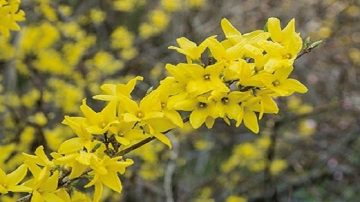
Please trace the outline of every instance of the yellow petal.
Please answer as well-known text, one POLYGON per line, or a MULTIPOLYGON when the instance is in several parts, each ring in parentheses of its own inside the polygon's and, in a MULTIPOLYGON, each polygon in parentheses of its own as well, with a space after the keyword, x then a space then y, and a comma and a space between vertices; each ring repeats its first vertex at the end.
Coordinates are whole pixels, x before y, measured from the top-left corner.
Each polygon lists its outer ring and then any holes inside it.
POLYGON ((15 170, 9 174, 8 175, 7 177, 9 181, 8 182, 9 185, 15 185, 19 184, 19 182, 23 180, 27 173, 27 167, 26 165, 22 165, 20 166, 15 170))
POLYGON ((115 134, 115 138, 120 144, 125 145, 125 146, 130 144, 130 141, 127 139, 123 137, 116 135, 115 134))
POLYGON ((101 112, 102 113, 100 113, 103 118, 104 121, 108 123, 114 121, 116 118, 117 106, 117 102, 115 101, 110 101, 104 108, 101 112))
POLYGON ((59 189, 56 193, 59 197, 63 199, 67 202, 71 202, 71 198, 69 193, 63 188, 61 189, 59 189))
POLYGON ((155 132, 154 131, 153 136, 163 143, 167 145, 170 149, 172 148, 172 144, 169 138, 165 135, 159 132, 155 132))
POLYGON ((1 181, 6 179, 7 177, 6 173, 4 172, 2 168, 0 168, 0 177, 1 181))
POLYGON ((140 76, 136 76, 136 77, 132 79, 126 84, 126 88, 123 90, 117 89, 118 93, 120 93, 124 95, 129 97, 134 88, 135 88, 137 81, 142 81, 143 79, 144 78, 140 76))
POLYGON ((108 101, 115 100, 118 98, 116 96, 112 95, 96 95, 91 98, 104 101, 108 101))
POLYGON ((44 200, 40 193, 39 192, 35 190, 32 194, 31 201, 32 202, 44 202, 44 200))
POLYGON ((280 20, 272 17, 268 19, 267 26, 268 31, 271 33, 271 38, 275 41, 280 42, 282 39, 281 27, 280 20))
POLYGON ((182 118, 178 112, 174 110, 166 110, 165 113, 165 117, 167 118, 174 124, 181 128, 183 127, 183 122, 182 118))
POLYGON ((98 183, 95 183, 94 200, 93 198, 94 202, 99 202, 101 200, 103 191, 103 186, 101 182, 96 182, 98 183))
POLYGON ((125 122, 136 122, 142 120, 140 119, 134 115, 129 113, 125 113, 124 115, 123 113, 123 118, 125 122))
POLYGON ((278 113, 279 109, 276 102, 269 96, 266 96, 262 98, 262 102, 264 105, 264 112, 267 113, 276 113, 274 114, 278 113))
POLYGON ((146 113, 144 118, 143 119, 143 120, 156 119, 164 117, 164 113, 159 111, 154 111, 156 112, 152 112, 146 113))
POLYGON ((33 189, 29 187, 21 185, 16 185, 18 186, 10 186, 8 189, 9 191, 14 192, 31 192, 33 189))
POLYGON ((238 113, 238 114, 236 118, 236 127, 239 127, 241 124, 243 120, 244 114, 243 108, 241 108, 241 109, 238 113))
POLYGON ((51 192, 56 190, 58 186, 58 181, 59 175, 58 171, 55 171, 52 176, 50 176, 47 180, 46 178, 46 182, 41 185, 40 189, 45 192, 51 192))
POLYGON ((185 82, 189 79, 188 78, 186 74, 185 75, 183 69, 173 65, 169 64, 168 63, 165 67, 168 72, 169 72, 171 76, 175 77, 176 79, 177 80, 181 82, 185 82))
POLYGON ((235 36, 240 36, 241 34, 226 18, 223 18, 221 21, 221 26, 224 33, 227 38, 229 38, 235 36))
POLYGON ((244 114, 244 123, 246 127, 255 133, 258 133, 259 132, 259 128, 257 118, 255 112, 251 111, 245 111, 244 114))
POLYGON ((287 86, 287 88, 293 91, 301 93, 306 93, 308 90, 306 86, 305 86, 297 80, 293 79, 287 79, 284 83, 285 86, 287 86))
POLYGON ((71 168, 71 172, 69 176, 69 179, 73 179, 78 177, 82 175, 88 167, 88 166, 80 164, 76 164, 78 165, 74 166, 71 168))
POLYGON ((220 61, 226 58, 226 51, 222 44, 216 39, 214 38, 209 38, 208 41, 208 45, 212 55, 217 61, 220 61))
POLYGON ((294 34, 296 34, 295 29, 295 20, 293 17, 293 20, 292 18, 283 30, 283 34, 286 36, 284 37, 290 37, 294 34))
POLYGON ((80 107, 81 110, 84 115, 90 122, 90 123, 94 124, 98 122, 99 122, 97 113, 90 108, 86 103, 86 99, 83 99, 82 104, 80 107))
POLYGON ((123 96, 123 97, 120 101, 119 99, 120 105, 125 111, 132 113, 135 113, 140 110, 139 109, 137 102, 134 101, 129 98, 123 96))
POLYGON ((65 201, 55 194, 53 193, 45 193, 44 192, 43 197, 46 202, 65 202, 65 201))
POLYGON ((206 127, 208 128, 212 128, 215 122, 215 119, 211 117, 207 117, 205 123, 206 127))
POLYGON ((120 193, 122 189, 122 186, 120 180, 118 176, 115 172, 109 172, 108 174, 99 176, 101 181, 102 181, 104 185, 117 192, 120 193))
POLYGON ((190 123, 194 129, 196 129, 200 127, 205 121, 208 115, 208 113, 204 110, 199 110, 195 109, 190 115, 190 123))
POLYGON ((178 102, 173 104, 175 105, 172 107, 177 110, 187 111, 191 111, 195 109, 198 102, 196 99, 192 99, 190 98, 181 100, 176 98, 176 99, 174 97, 178 97, 176 96, 174 96, 170 98, 173 98, 175 99, 174 100, 178 100, 178 102))
POLYGON ((81 138, 71 138, 62 143, 59 147, 58 152, 62 154, 69 154, 75 152, 79 150, 83 147, 81 138))
POLYGON ((177 127, 176 126, 176 125, 172 123, 169 119, 165 118, 154 118, 156 119, 151 119, 146 121, 148 125, 150 125, 153 130, 160 132, 164 132, 177 127))

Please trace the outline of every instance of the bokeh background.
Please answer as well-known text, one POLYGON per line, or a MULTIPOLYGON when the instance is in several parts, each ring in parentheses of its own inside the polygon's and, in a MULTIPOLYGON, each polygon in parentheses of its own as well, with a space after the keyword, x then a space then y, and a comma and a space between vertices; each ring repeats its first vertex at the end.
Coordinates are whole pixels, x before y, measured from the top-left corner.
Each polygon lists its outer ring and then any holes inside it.
POLYGON ((124 188, 121 195, 108 192, 106 201, 151 201, 183 202, 192 201, 201 202, 224 201, 231 202, 256 201, 359 201, 360 188, 360 2, 356 0, 279 0, 275 1, 265 0, 97 0, 76 1, 72 0, 23 0, 21 7, 26 13, 26 21, 21 24, 21 31, 12 34, 11 38, 0 38, 0 140, 0 166, 8 171, 21 164, 21 152, 33 152, 36 147, 43 143, 48 152, 54 151, 61 142, 72 136, 71 130, 60 123, 65 115, 80 115, 79 107, 83 98, 87 98, 91 105, 100 109, 101 105, 90 98, 100 91, 99 86, 104 83, 123 83, 138 74, 146 79, 136 87, 135 96, 139 98, 165 76, 164 66, 167 62, 173 64, 186 60, 167 46, 176 45, 176 38, 184 36, 198 43, 208 36, 215 35, 222 39, 220 20, 225 16, 243 33, 263 28, 268 17, 279 17, 284 25, 292 18, 296 19, 297 29, 303 38, 310 37, 313 41, 324 40, 320 47, 296 60, 294 75, 310 89, 307 94, 278 99, 280 110, 279 115, 268 115, 261 120, 260 134, 254 135, 243 127, 235 128, 218 121, 214 129, 191 130, 190 127, 168 133, 174 145, 173 151, 159 143, 153 142, 129 154, 136 162, 122 179, 124 188))

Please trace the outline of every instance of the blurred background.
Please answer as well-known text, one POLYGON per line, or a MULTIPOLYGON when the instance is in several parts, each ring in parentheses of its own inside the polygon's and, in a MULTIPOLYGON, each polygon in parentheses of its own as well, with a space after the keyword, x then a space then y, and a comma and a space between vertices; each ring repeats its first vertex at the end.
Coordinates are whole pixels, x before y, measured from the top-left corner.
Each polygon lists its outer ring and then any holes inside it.
POLYGON ((313 41, 324 40, 321 46, 297 59, 293 76, 306 85, 310 91, 306 94, 277 99, 280 109, 279 115, 268 115, 261 120, 260 135, 254 135, 242 126, 238 128, 228 126, 219 120, 213 130, 203 128, 195 131, 187 127, 169 134, 174 146, 173 150, 168 149, 160 143, 153 142, 129 154, 136 162, 122 179, 124 189, 121 195, 108 192, 106 201, 129 201, 206 202, 221 201, 232 202, 257 201, 358 201, 360 190, 360 3, 356 0, 279 0, 275 1, 265 0, 91 0, 85 1, 65 0, 22 0, 21 8, 26 12, 26 21, 22 23, 20 32, 13 33, 11 38, 0 38, 0 135, 1 139, 0 154, 0 167, 7 171, 12 170, 20 164, 22 152, 32 153, 39 144, 44 144, 48 152, 54 151, 61 142, 73 135, 71 130, 60 123, 65 115, 80 115, 79 107, 83 98, 88 98, 88 102, 95 107, 99 104, 90 98, 100 92, 99 86, 104 83, 123 83, 138 74, 146 79, 136 87, 134 97, 142 97, 150 87, 157 86, 159 81, 166 76, 164 69, 166 63, 176 64, 186 59, 167 47, 176 44, 176 39, 183 36, 198 43, 208 36, 215 35, 223 39, 219 21, 224 17, 228 18, 238 30, 244 33, 263 28, 269 17, 279 17, 284 27, 291 18, 296 18, 297 29, 303 38, 310 37, 313 41))

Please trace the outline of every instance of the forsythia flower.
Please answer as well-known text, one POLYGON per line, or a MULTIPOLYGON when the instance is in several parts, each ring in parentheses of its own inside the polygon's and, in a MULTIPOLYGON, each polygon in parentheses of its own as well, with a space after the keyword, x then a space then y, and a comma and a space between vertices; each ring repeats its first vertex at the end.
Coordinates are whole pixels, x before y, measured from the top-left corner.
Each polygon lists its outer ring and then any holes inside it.
POLYGON ((188 62, 191 63, 192 60, 199 61, 201 56, 201 55, 207 47, 206 44, 207 41, 202 42, 199 46, 195 45, 197 44, 184 37, 182 37, 177 39, 177 43, 179 44, 179 47, 170 46, 169 49, 173 49, 186 56, 188 62))
MULTIPOLYGON (((119 161, 120 157, 115 158, 111 159, 109 157, 105 156, 102 160, 94 158, 90 159, 91 163, 91 167, 93 170, 93 178, 86 186, 85 184, 85 188, 91 186, 95 185, 95 188, 94 201, 99 201, 100 197, 101 197, 103 188, 103 184, 113 190, 119 193, 121 192, 122 188, 122 186, 119 178, 117 174, 117 173, 124 174, 125 172, 126 167, 127 167, 133 164, 132 160, 128 159, 125 161, 119 161)), ((92 175, 92 173, 89 174, 92 175)))
POLYGON ((26 165, 22 165, 12 172, 8 174, 6 174, 0 167, 0 193, 2 194, 6 194, 10 191, 11 192, 29 192, 32 190, 28 187, 23 185, 19 185, 19 183, 23 180, 27 173, 27 169, 26 165))

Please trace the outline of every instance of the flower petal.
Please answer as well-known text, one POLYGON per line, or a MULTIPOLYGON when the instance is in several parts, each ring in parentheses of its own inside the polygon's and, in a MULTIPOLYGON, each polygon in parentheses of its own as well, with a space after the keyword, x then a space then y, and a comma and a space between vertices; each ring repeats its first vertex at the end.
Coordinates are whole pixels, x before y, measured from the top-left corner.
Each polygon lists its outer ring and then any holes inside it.
POLYGON ((255 133, 258 133, 259 132, 259 128, 257 118, 255 112, 251 111, 245 111, 244 114, 244 123, 246 127, 255 133))
POLYGON ((20 166, 15 170, 9 174, 7 175, 8 181, 9 179, 8 184, 11 185, 15 185, 19 184, 19 182, 23 180, 27 173, 27 167, 26 165, 22 165, 20 166))
POLYGON ((207 114, 205 110, 199 110, 195 109, 190 115, 190 122, 193 128, 196 129, 200 127, 205 121, 208 116, 208 112, 207 114))

